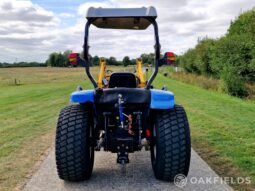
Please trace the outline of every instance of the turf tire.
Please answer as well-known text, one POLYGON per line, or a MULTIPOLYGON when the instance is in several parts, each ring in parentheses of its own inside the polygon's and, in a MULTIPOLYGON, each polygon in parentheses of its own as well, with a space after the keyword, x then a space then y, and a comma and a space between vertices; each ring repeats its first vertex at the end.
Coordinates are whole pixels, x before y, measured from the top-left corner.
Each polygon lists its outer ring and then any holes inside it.
POLYGON ((190 133, 189 126, 185 110, 182 106, 176 105, 173 109, 167 110, 157 110, 155 120, 153 124, 152 131, 153 136, 151 150, 151 159, 153 171, 156 178, 162 180, 169 181, 173 182, 176 175, 181 174, 187 176, 189 171, 190 161, 191 146, 190 139, 190 133))
POLYGON ((94 161, 94 148, 92 142, 93 134, 93 127, 90 115, 91 111, 89 111, 91 107, 87 105, 70 105, 62 109, 59 115, 57 126, 56 135, 55 149, 56 163, 57 171, 60 179, 74 182, 86 180, 90 178, 92 173, 94 161))

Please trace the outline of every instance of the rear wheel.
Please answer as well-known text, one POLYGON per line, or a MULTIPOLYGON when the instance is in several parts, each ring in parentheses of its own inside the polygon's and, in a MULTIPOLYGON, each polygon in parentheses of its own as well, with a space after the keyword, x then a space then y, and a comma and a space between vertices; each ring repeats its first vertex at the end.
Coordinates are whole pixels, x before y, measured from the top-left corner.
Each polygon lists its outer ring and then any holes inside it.
POLYGON ((92 173, 94 161, 94 154, 93 137, 94 133, 93 130, 93 124, 90 115, 91 111, 88 105, 71 105, 62 109, 60 113, 57 126, 56 137, 55 149, 56 159, 56 164, 59 177, 64 180, 71 181, 80 181, 85 180, 90 178, 92 173))
POLYGON ((191 149, 189 125, 185 111, 183 107, 176 104, 173 109, 167 110, 158 110, 156 116, 155 121, 152 127, 153 140, 151 146, 151 160, 154 174, 157 179, 169 181, 173 181, 175 176, 179 174, 187 175, 189 170, 191 149))

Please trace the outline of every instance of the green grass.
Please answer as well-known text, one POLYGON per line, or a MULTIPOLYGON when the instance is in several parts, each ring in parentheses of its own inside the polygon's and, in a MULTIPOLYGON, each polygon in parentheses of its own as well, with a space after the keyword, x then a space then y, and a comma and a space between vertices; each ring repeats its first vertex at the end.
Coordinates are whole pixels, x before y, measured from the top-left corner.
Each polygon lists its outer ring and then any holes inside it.
POLYGON ((223 94, 205 90, 201 88, 170 79, 159 75, 156 81, 156 86, 161 87, 166 84, 169 90, 174 92, 177 103, 183 105, 186 109, 191 127, 192 141, 193 145, 197 150, 217 171, 219 173, 226 176, 250 176, 254 185, 255 181, 255 101, 246 101, 223 94))
POLYGON ((65 105, 69 105, 69 94, 76 89, 77 83, 87 87, 91 86, 86 79, 84 83, 84 71, 82 68, 76 69, 42 68, 16 68, 14 69, 0 69, 0 156, 0 190, 14 190, 16 186, 21 186, 35 164, 41 157, 46 150, 53 145, 56 120, 60 109, 65 105), (15 78, 19 81, 20 85, 14 85, 15 78))
MULTIPOLYGON (((60 108, 69 104, 69 95, 80 83, 85 89, 92 86, 85 76, 83 68, 72 68, 64 69, 56 68, 14 68, 12 69, 0 69, 0 176, 0 190, 13 190, 24 182, 36 163, 41 158, 45 150, 53 145, 56 121, 60 108), (15 78, 19 81, 20 85, 13 84, 15 78)), ((223 176, 251 176, 254 186, 255 179, 255 102, 250 101, 246 101, 216 92, 211 92, 195 86, 190 85, 158 75, 157 79, 154 85, 160 89, 165 83, 170 91, 174 91, 177 103, 182 104, 185 108, 187 112, 191 127, 192 141, 193 146, 199 153, 217 172, 223 176)), ((249 187, 243 186, 244 190, 249 187)), ((235 187, 241 190, 241 187, 235 187)), ((94 73, 96 69, 92 69, 94 73)))

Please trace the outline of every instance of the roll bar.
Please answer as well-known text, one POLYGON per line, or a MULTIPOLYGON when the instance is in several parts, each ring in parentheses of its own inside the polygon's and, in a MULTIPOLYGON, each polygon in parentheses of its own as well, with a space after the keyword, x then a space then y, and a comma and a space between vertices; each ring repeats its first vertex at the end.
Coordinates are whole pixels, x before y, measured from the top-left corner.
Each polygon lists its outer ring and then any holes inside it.
MULTIPOLYGON (((156 21, 155 18, 147 17, 142 17, 147 20, 150 21, 154 28, 155 46, 154 44, 155 54, 155 61, 154 59, 155 65, 155 69, 152 75, 148 81, 145 88, 148 89, 152 88, 151 87, 151 85, 156 76, 158 72, 159 63, 160 55, 160 45, 158 31, 158 26, 156 21)), ((85 26, 84 45, 83 44, 84 60, 85 70, 88 77, 92 83, 94 87, 94 88, 98 88, 98 86, 95 80, 91 74, 90 71, 89 51, 88 39, 89 37, 89 28, 92 22, 99 18, 88 18, 87 22, 85 26)))

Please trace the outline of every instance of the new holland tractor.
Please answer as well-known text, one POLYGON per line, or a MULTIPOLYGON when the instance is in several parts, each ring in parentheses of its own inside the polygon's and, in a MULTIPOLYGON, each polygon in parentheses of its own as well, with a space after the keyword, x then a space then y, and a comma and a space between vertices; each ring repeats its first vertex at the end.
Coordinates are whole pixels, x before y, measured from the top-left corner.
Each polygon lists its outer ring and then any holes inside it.
POLYGON ((152 83, 156 76, 160 65, 164 64, 160 58, 160 45, 158 32, 158 28, 156 20, 157 14, 154 7, 116 9, 110 8, 92 8, 88 8, 83 49, 84 53, 83 63, 86 73, 94 88, 90 90, 84 90, 80 87, 74 92, 70 96, 71 105, 64 107, 60 112, 57 125, 55 148, 56 164, 59 177, 64 180, 69 181, 80 181, 89 179, 92 174, 94 162, 94 152, 102 150, 109 152, 116 153, 117 162, 123 166, 129 162, 129 153, 144 150, 150 151, 152 168, 157 179, 168 181, 173 181, 175 176, 180 174, 187 175, 189 170, 191 150, 190 135, 188 120, 184 109, 182 106, 175 104, 174 94, 165 88, 159 89, 154 89, 152 83), (109 74, 105 70, 106 63, 105 59, 100 59, 100 65, 98 78, 96 81, 90 72, 89 45, 88 46, 89 29, 91 25, 105 29, 118 29, 143 30, 152 25, 154 29, 155 39, 155 67, 152 72, 150 77, 147 81, 144 76, 141 59, 136 59, 136 72, 113 72, 109 74))

